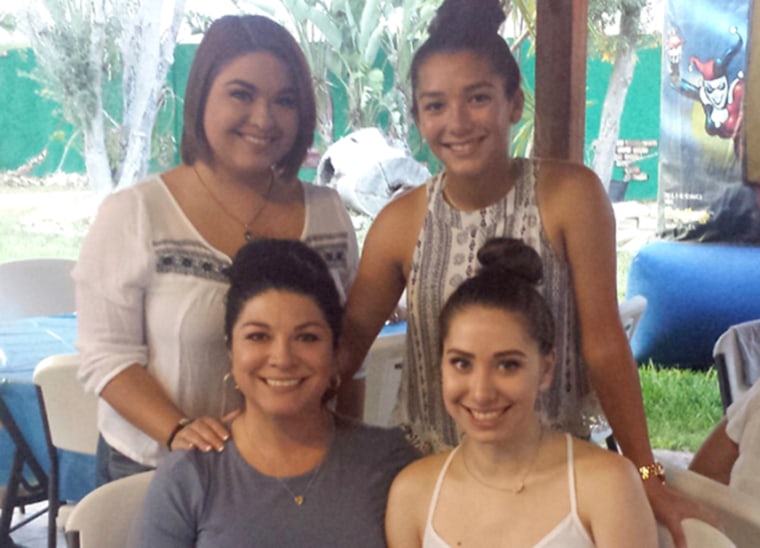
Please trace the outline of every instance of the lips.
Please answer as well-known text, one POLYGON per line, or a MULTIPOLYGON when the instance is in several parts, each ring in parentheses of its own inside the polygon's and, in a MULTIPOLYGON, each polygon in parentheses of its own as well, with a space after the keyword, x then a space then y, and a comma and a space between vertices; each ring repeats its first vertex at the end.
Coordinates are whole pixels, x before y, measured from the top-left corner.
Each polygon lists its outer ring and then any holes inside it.
POLYGON ((266 378, 262 378, 263 382, 269 386, 275 388, 290 388, 296 386, 302 382, 302 379, 298 378, 292 379, 280 379, 266 378))
POLYGON ((466 408, 470 415, 478 421, 492 421, 497 419, 501 416, 506 412, 508 408, 503 408, 492 410, 477 410, 470 408, 466 408))
POLYGON ((480 138, 471 139, 467 141, 452 143, 442 143, 443 146, 457 156, 466 156, 474 153, 485 138, 486 137, 478 137, 480 138))
POLYGON ((276 136, 264 136, 247 134, 238 132, 237 135, 242 138, 246 142, 258 147, 267 147, 272 145, 276 140, 276 136))

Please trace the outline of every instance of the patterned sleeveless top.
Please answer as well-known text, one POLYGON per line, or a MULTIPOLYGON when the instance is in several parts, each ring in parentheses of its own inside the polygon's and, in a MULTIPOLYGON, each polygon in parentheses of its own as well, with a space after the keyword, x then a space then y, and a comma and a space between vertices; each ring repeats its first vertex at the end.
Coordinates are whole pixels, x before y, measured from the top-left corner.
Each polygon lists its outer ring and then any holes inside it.
POLYGON ((473 276, 478 269, 477 250, 489 239, 495 237, 518 237, 537 251, 542 258, 544 271, 543 282, 538 288, 547 300, 556 322, 557 363, 552 384, 538 404, 549 424, 582 438, 588 438, 592 426, 605 424, 597 399, 591 388, 587 365, 582 359, 576 305, 568 262, 554 252, 544 233, 535 192, 535 174, 539 161, 515 158, 518 163, 518 175, 514 188, 499 201, 480 210, 465 213, 452 207, 444 200, 445 172, 432 177, 426 184, 428 201, 427 212, 414 252, 407 285, 408 320, 406 354, 398 400, 394 413, 394 421, 405 428, 412 442, 424 452, 439 452, 458 444, 459 438, 455 424, 445 410, 441 392, 441 383, 438 317, 445 301, 462 281, 473 276))

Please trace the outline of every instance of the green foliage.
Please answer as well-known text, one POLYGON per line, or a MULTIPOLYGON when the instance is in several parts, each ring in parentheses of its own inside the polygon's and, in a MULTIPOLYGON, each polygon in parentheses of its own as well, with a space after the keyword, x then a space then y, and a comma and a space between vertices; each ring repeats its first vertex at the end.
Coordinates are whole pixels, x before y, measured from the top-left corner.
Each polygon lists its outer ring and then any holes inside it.
POLYGON ((704 372, 659 367, 650 363, 640 367, 639 372, 652 447, 671 450, 695 452, 720 419, 723 413, 716 373, 714 369, 704 372))

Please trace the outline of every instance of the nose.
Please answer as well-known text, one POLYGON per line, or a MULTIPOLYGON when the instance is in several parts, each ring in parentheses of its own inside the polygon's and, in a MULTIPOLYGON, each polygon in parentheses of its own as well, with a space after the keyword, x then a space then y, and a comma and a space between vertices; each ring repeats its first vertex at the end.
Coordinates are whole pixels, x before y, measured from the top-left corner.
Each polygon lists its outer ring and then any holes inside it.
POLYGON ((475 403, 481 404, 490 402, 493 398, 496 392, 489 367, 475 367, 470 377, 470 389, 472 397, 475 403))
POLYGON ((290 342, 287 337, 277 337, 272 340, 269 350, 268 360, 270 365, 279 369, 286 369, 293 364, 293 357, 290 345, 290 342))
POLYGON ((449 123, 449 127, 452 132, 465 132, 469 130, 471 126, 471 121, 470 114, 467 103, 464 101, 459 101, 454 104, 450 110, 449 123))
POLYGON ((267 99, 260 97, 252 103, 249 118, 250 122, 255 126, 262 129, 268 129, 274 126, 275 122, 274 121, 273 107, 267 99))

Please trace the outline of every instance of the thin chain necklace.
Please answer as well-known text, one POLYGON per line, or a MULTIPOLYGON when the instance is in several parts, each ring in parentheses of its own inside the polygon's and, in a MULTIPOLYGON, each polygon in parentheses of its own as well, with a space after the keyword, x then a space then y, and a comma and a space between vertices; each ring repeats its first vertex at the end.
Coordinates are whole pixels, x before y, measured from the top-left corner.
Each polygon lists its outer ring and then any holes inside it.
MULTIPOLYGON (((311 476, 306 486, 303 490, 301 494, 296 494, 287 483, 285 479, 275 476, 266 476, 278 481, 279 483, 292 498, 296 505, 300 507, 304 504, 306 495, 314 484, 330 454, 335 436, 335 426, 332 425, 325 452, 321 460, 311 473, 311 476)), ((248 432, 245 430, 246 438, 251 442, 248 432)))
POLYGON ((216 196, 210 189, 203 178, 200 174, 195 164, 192 167, 196 175, 204 188, 214 201, 228 216, 242 226, 244 239, 248 242, 253 239, 253 235, 251 231, 251 227, 261 215, 268 203, 269 196, 274 185, 275 178, 274 169, 270 170, 270 178, 269 183, 263 196, 261 204, 255 213, 247 223, 242 221, 227 208, 216 196))
POLYGON ((521 478, 516 487, 504 487, 490 484, 474 473, 467 463, 466 455, 466 451, 462 451, 462 462, 466 471, 470 477, 483 486, 490 489, 515 494, 519 494, 524 491, 526 482, 537 460, 542 443, 544 430, 542 425, 539 431, 538 441, 532 458, 529 462, 521 478))

